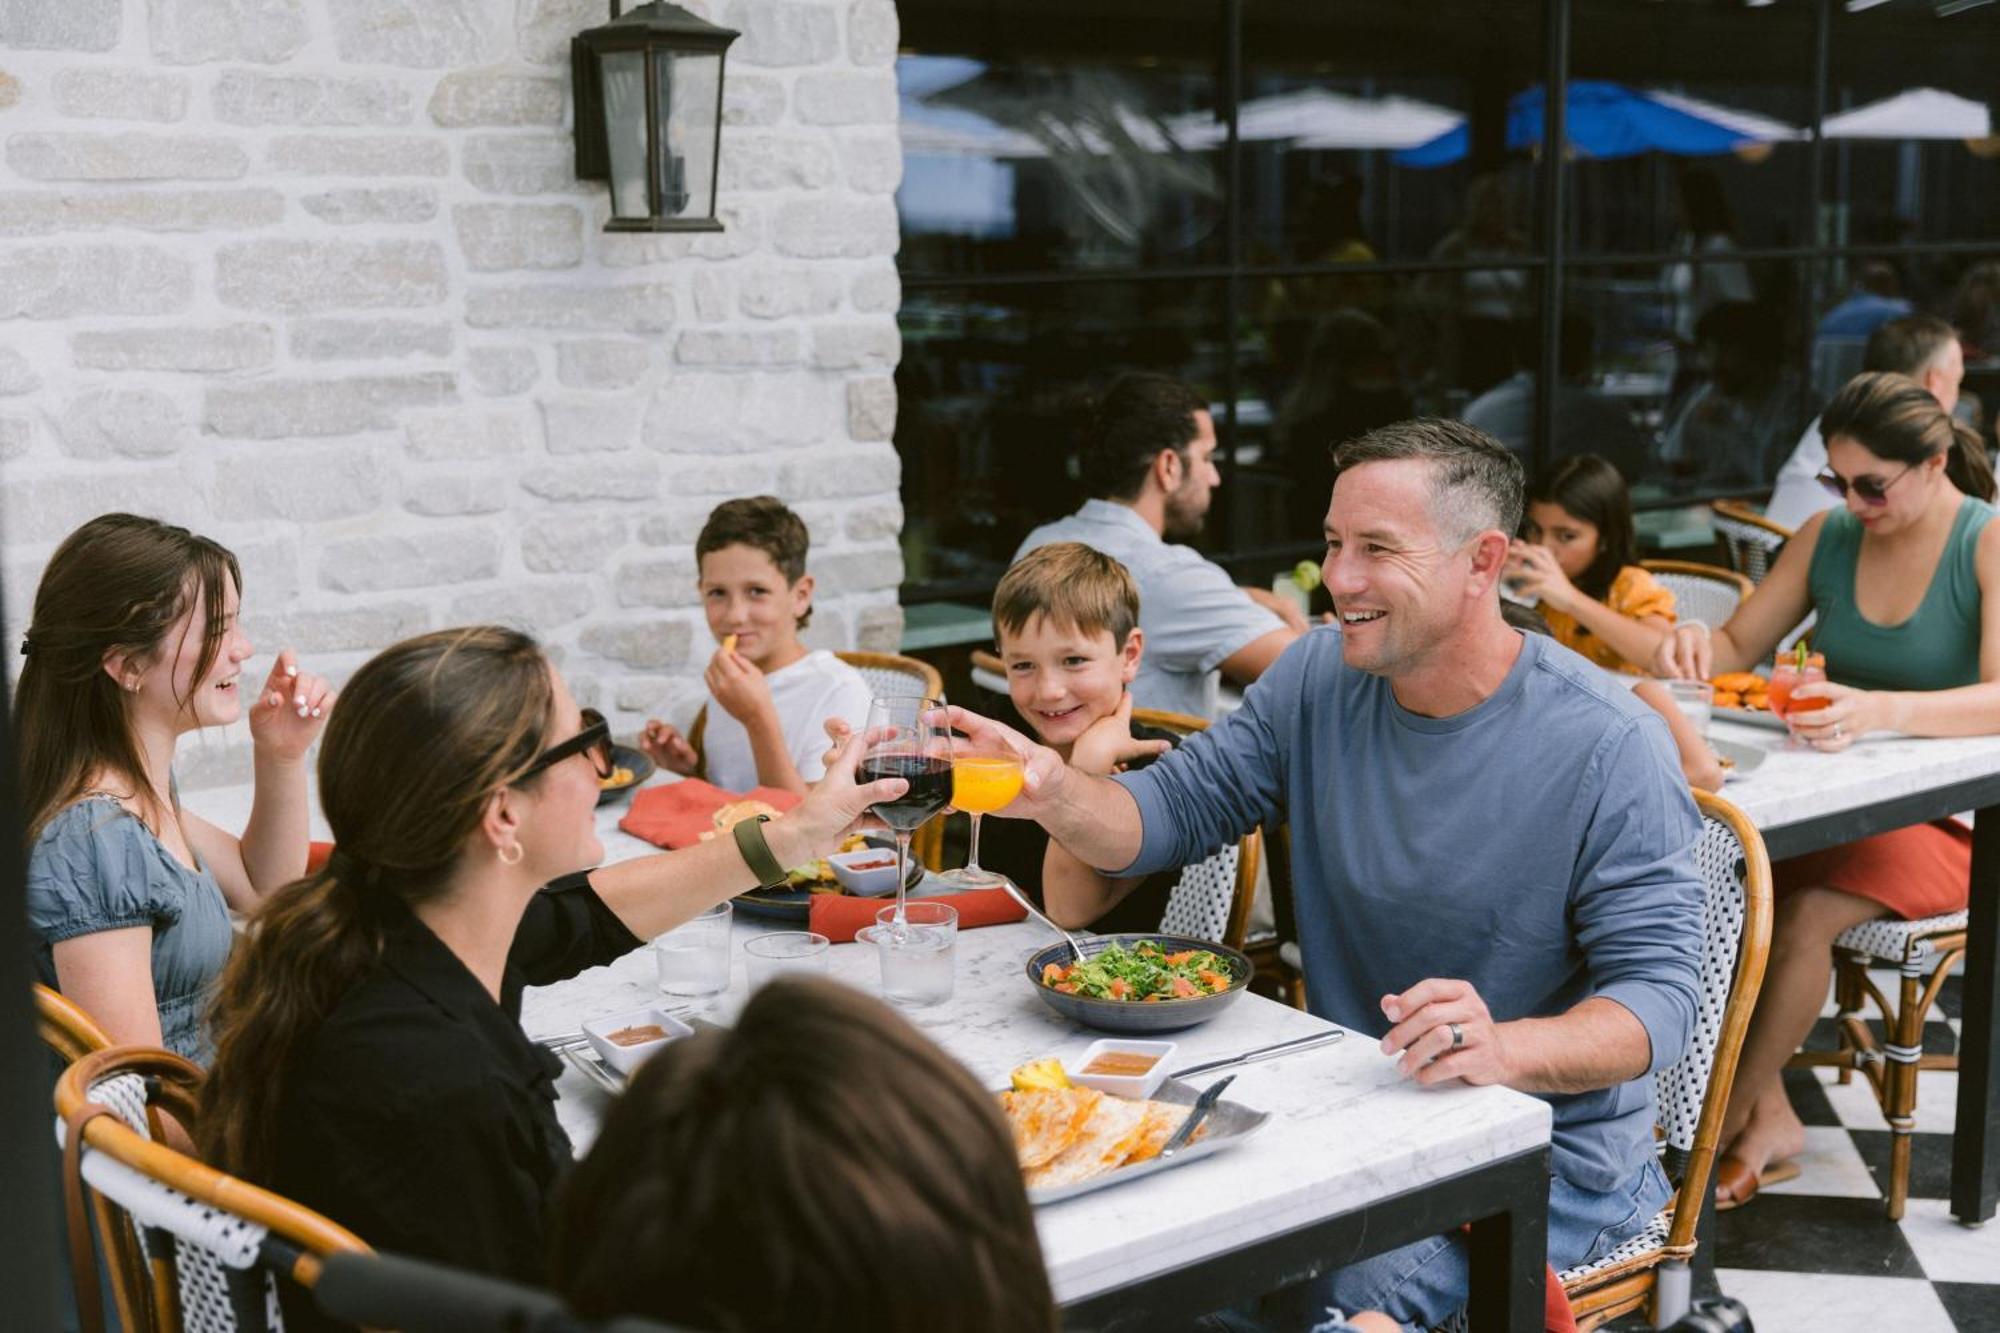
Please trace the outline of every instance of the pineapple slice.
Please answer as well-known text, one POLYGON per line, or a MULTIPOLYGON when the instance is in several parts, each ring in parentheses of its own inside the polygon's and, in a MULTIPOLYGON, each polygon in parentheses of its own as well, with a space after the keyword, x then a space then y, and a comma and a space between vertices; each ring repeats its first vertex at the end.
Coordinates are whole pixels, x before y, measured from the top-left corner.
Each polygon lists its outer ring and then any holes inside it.
POLYGON ((1053 1058, 1044 1058, 1018 1067, 1011 1072, 1012 1088, 1017 1091, 1028 1091, 1050 1089, 1066 1089, 1072 1086, 1060 1060, 1053 1058))

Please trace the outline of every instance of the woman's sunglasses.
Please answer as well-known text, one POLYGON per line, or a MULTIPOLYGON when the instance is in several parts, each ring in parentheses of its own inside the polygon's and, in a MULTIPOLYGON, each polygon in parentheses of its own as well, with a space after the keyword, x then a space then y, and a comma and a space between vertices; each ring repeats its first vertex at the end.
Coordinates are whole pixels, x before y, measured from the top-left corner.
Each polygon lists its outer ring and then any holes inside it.
POLYGON ((522 781, 574 755, 587 754, 599 778, 609 778, 616 772, 607 722, 595 709, 581 709, 582 730, 576 735, 542 752, 515 781, 522 781))
POLYGON ((1849 480, 1828 469, 1819 474, 1817 479, 1832 495, 1845 500, 1850 490, 1865 503, 1876 505, 1885 504, 1888 490, 1916 465, 1910 464, 1885 483, 1873 477, 1865 475, 1849 480))

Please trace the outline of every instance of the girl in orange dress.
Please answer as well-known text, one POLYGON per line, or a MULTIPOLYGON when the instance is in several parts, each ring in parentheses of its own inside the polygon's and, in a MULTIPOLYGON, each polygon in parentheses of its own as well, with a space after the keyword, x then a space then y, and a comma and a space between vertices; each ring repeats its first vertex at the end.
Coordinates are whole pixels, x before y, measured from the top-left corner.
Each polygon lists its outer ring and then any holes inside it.
POLYGON ((1530 490, 1520 539, 1514 542, 1504 578, 1515 595, 1540 602, 1540 610, 1557 640, 1603 668, 1637 674, 1652 659, 1675 621, 1674 595, 1638 564, 1631 504, 1624 480, 1611 464, 1592 454, 1568 459, 1530 490))

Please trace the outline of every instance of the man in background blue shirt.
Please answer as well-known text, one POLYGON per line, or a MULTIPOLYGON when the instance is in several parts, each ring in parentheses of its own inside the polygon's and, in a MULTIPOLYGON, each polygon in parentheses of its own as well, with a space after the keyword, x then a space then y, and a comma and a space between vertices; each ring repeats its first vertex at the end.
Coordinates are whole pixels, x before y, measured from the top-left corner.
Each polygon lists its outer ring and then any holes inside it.
MULTIPOLYGON (((1304 635, 1246 695, 1243 709, 1141 772, 1103 780, 1069 770, 1050 752, 969 714, 959 721, 977 739, 1009 739, 1027 758, 1028 790, 1005 814, 1033 817, 1086 862, 1126 876, 1199 859, 1256 825, 1289 819, 1300 942, 1313 1012, 1374 1036, 1417 1082, 1500 1083, 1548 1100, 1554 1119, 1548 1257, 1560 1269, 1600 1256, 1646 1226, 1671 1193, 1653 1153, 1651 1074, 1685 1054, 1696 1013, 1703 887, 1692 856, 1700 825, 1662 719, 1566 648, 1510 629, 1501 618, 1495 586, 1523 504, 1520 463, 1484 434, 1462 423, 1426 420, 1384 427, 1338 450, 1323 571, 1340 623, 1304 635)), ((1319 1295, 1344 1309, 1379 1308, 1413 1328, 1434 1327, 1465 1302, 1469 1276, 1462 1238, 1443 1235, 1339 1271, 1319 1295)))

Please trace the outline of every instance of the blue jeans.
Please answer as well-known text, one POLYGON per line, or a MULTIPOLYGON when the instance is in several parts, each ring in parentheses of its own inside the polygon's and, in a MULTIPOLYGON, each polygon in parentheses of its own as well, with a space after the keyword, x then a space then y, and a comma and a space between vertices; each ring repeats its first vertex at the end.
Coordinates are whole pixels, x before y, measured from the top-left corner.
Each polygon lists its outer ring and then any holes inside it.
MULTIPOLYGON (((1421 1241, 1366 1259, 1311 1283, 1313 1316, 1315 1333, 1332 1333, 1342 1325, 1330 1321, 1330 1312, 1383 1311, 1419 1333, 1436 1327, 1466 1303, 1469 1290, 1469 1265, 1465 1236, 1455 1233, 1421 1241)), ((1611 1193, 1588 1192, 1558 1177, 1551 1177, 1548 1225, 1548 1262, 1560 1272, 1600 1256, 1640 1232, 1664 1205, 1673 1192, 1657 1162, 1649 1157, 1642 1172, 1629 1190, 1611 1193)))

